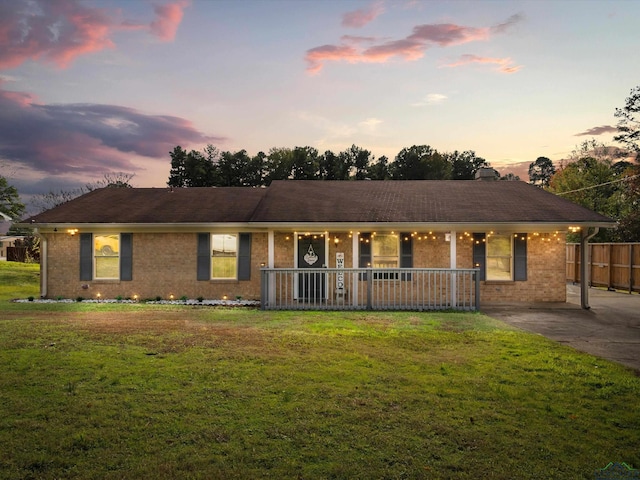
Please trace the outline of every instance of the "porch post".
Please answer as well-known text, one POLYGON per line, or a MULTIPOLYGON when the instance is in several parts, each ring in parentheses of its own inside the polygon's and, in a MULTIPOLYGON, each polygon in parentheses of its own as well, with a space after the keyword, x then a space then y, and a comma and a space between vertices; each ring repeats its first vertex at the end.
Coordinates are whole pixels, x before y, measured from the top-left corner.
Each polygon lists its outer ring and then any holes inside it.
POLYGON ((48 246, 47 237, 39 233, 39 229, 35 229, 34 234, 40 238, 40 294, 41 298, 46 298, 48 291, 48 246))
MULTIPOLYGON (((359 236, 357 232, 352 233, 352 268, 355 269, 359 268, 359 236)), ((356 307, 358 306, 358 286, 360 275, 352 272, 351 277, 351 291, 349 294, 351 297, 353 306, 356 307)))
POLYGON ((271 269, 274 268, 275 262, 275 238, 273 230, 268 230, 268 262, 267 266, 271 269))
MULTIPOLYGON (((273 230, 268 230, 268 261, 267 265, 269 269, 275 268, 275 236, 273 230)), ((276 276, 274 271, 270 271, 266 274, 269 276, 267 284, 268 286, 268 292, 266 292, 268 296, 269 301, 269 305, 273 307, 275 304, 276 276)))
POLYGON ((581 299, 581 307, 584 309, 590 309, 588 297, 590 280, 590 251, 588 243, 590 239, 598 233, 600 227, 595 227, 593 233, 589 234, 589 229, 588 227, 580 231, 580 277, 581 299))
MULTIPOLYGON (((457 267, 457 231, 450 231, 450 269, 455 270, 457 267)), ((451 292, 451 308, 457 308, 457 280, 455 272, 451 272, 451 284, 450 288, 451 292)))

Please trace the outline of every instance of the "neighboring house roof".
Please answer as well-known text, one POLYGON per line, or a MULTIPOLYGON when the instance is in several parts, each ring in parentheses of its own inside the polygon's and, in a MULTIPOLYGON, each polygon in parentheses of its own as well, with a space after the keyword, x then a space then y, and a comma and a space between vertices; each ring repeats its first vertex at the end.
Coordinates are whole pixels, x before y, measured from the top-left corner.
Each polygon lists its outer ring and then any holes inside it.
POLYGON ((23 223, 38 224, 99 224, 106 223, 129 224, 243 223, 248 225, 285 224, 450 224, 473 225, 489 224, 614 226, 613 220, 534 186, 518 181, 286 181, 275 181, 267 188, 238 187, 165 189, 151 188, 105 188, 92 192, 28 219, 23 223))

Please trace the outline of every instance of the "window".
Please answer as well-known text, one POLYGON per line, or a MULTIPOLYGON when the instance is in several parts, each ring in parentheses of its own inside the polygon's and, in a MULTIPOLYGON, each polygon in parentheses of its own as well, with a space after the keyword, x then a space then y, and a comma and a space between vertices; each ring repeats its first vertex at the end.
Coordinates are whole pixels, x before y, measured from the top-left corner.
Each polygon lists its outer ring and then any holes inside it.
POLYGON ((372 261, 371 263, 373 268, 397 268, 399 265, 399 247, 398 236, 393 234, 377 234, 371 236, 372 248, 372 261))
POLYGON ((107 234, 96 234, 84 232, 79 234, 80 259, 79 272, 81 281, 90 281, 98 279, 129 281, 133 279, 133 233, 107 234))
POLYGON ((507 281, 527 281, 528 276, 527 257, 527 233, 517 233, 512 236, 480 233, 473 233, 473 265, 480 270, 480 280, 507 281))
POLYGON ((236 279, 237 273, 237 260, 238 244, 237 235, 233 234, 213 234, 211 237, 212 252, 211 265, 211 279, 236 279))
POLYGON ((486 279, 496 281, 505 280, 509 281, 513 279, 512 273, 513 271, 513 256, 512 235, 491 234, 486 236, 486 279))
MULTIPOLYGON (((410 233, 388 233, 378 234, 362 233, 360 236, 360 241, 359 264, 360 268, 413 268, 413 255, 412 238, 410 233)), ((411 273, 403 272, 399 276, 397 272, 374 273, 374 279, 392 279, 411 280, 411 273)), ((366 274, 362 273, 359 278, 366 280, 366 274)))
POLYGON ((251 233, 227 234, 213 234, 206 232, 197 233, 197 268, 196 277, 198 281, 208 281, 214 279, 246 281, 251 280, 251 233))
POLYGON ((93 240, 95 279, 120 279, 120 234, 107 234, 105 235, 94 235, 93 240))

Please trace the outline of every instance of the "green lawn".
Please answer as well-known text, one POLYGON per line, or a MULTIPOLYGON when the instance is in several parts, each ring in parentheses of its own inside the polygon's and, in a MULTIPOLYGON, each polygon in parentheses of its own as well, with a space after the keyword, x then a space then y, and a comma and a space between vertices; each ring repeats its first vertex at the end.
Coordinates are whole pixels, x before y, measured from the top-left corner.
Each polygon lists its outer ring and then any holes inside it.
POLYGON ((5 299, 30 294, 22 279, 38 280, 31 269, 1 266, 2 297, 0 311, 0 478, 68 479, 177 478, 377 479, 429 478, 478 479, 594 478, 594 471, 613 461, 640 467, 640 379, 624 367, 569 349, 476 313, 261 312, 256 310, 138 305, 55 304, 11 304, 5 299), (15 277, 14 295, 5 282, 15 277))

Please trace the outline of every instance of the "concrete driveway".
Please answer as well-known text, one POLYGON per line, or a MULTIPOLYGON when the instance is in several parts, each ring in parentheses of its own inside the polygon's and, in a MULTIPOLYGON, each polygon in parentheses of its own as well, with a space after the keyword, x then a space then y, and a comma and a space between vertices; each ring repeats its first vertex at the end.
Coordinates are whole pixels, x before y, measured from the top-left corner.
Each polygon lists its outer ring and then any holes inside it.
POLYGON ((567 303, 553 304, 484 305, 480 309, 485 314, 527 331, 540 334, 548 338, 570 346, 578 350, 622 364, 636 370, 640 375, 640 295, 608 291, 590 287, 589 296, 590 311, 580 308, 580 291, 579 286, 567 284, 567 303))

